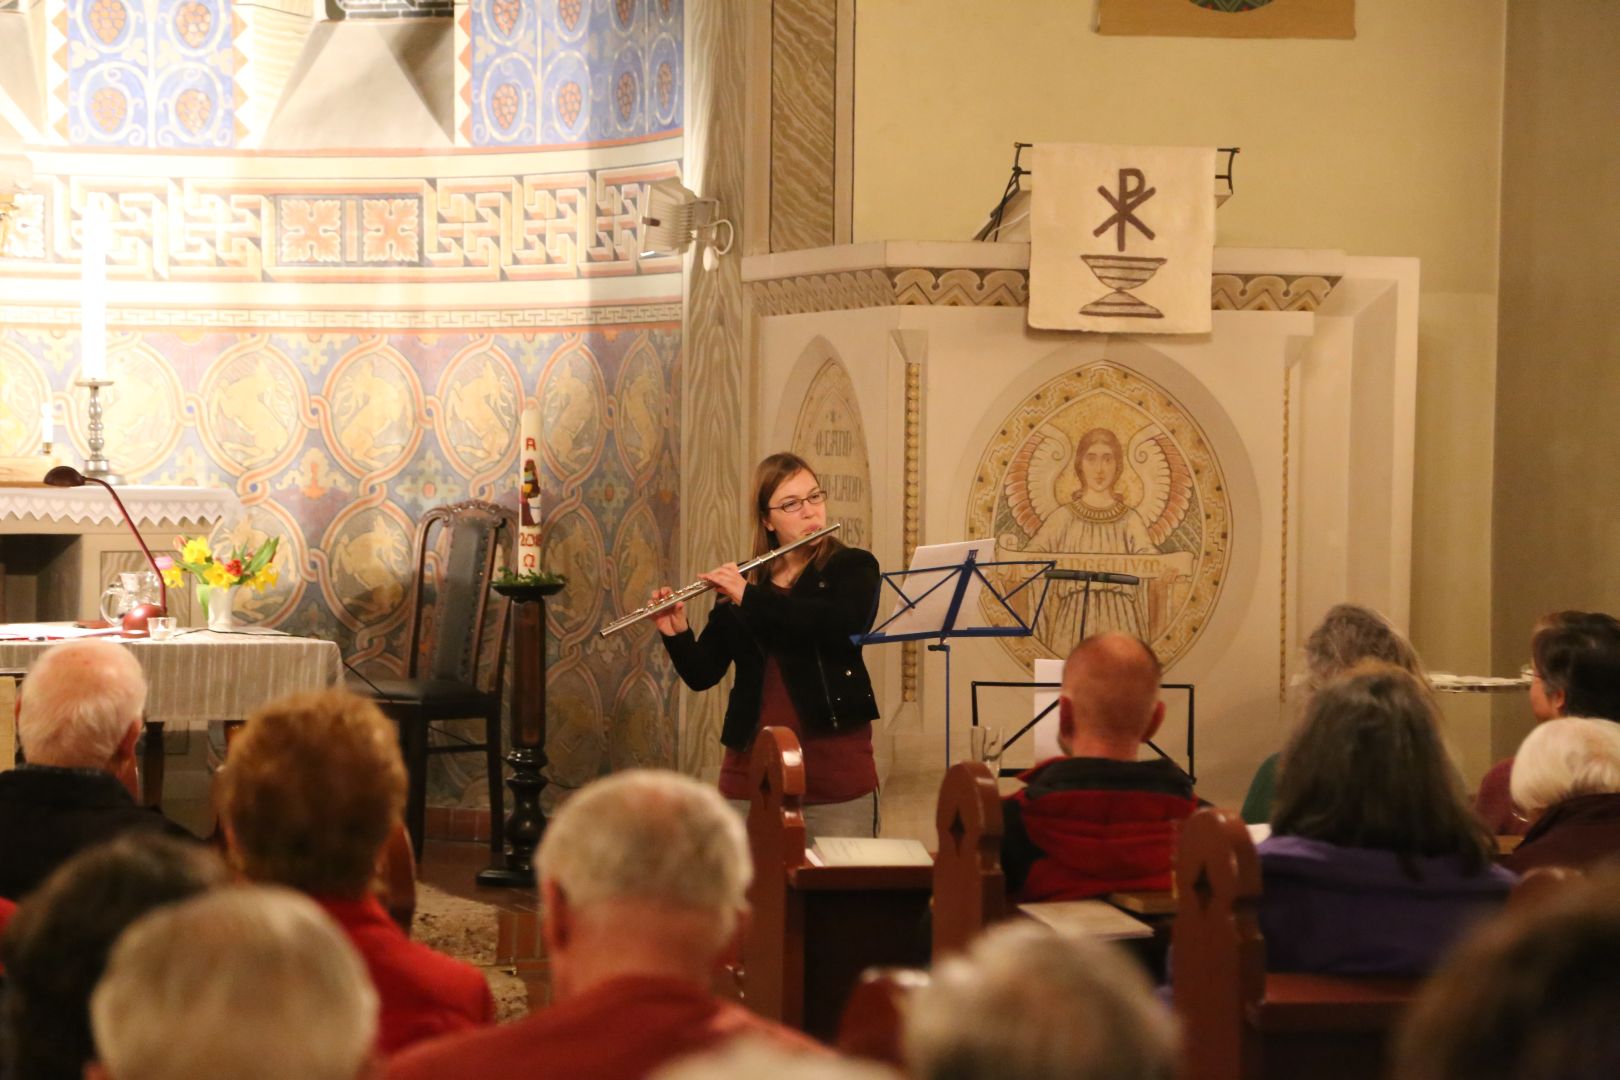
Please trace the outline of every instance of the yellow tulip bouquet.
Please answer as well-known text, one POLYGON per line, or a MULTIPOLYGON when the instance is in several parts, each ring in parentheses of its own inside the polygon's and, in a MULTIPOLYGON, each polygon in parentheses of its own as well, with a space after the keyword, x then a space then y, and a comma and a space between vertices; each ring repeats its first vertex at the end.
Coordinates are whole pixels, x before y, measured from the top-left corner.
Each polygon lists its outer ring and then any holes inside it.
POLYGON ((181 586, 187 573, 195 579, 197 597, 207 615, 211 590, 226 589, 245 584, 260 592, 277 583, 279 574, 272 562, 279 545, 279 537, 270 538, 252 550, 238 546, 225 558, 215 553, 204 536, 188 538, 182 537, 176 539, 177 556, 159 556, 156 561, 167 585, 171 587, 181 586))

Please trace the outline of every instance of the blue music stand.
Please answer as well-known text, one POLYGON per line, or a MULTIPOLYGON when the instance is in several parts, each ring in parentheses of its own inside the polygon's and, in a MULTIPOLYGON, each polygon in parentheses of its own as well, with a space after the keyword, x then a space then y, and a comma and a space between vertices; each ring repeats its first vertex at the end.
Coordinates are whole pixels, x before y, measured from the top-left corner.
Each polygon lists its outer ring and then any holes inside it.
POLYGON ((882 574, 882 582, 899 596, 899 606, 883 623, 867 633, 850 637, 857 646, 937 638, 927 649, 945 654, 945 748, 947 770, 951 763, 951 647, 947 640, 954 637, 1030 637, 1044 605, 1047 587, 1046 572, 1055 567, 1053 560, 979 562, 979 552, 968 546, 963 561, 933 566, 915 566, 919 555, 926 560, 929 548, 919 549, 910 569, 882 574), (966 599, 971 591, 977 596, 987 593, 1012 620, 1012 625, 991 625, 966 599), (1035 568, 1003 594, 982 572, 989 567, 1035 568), (1031 618, 1026 622, 1008 602, 1038 580, 1041 588, 1031 618), (922 592, 906 578, 924 576, 922 592))

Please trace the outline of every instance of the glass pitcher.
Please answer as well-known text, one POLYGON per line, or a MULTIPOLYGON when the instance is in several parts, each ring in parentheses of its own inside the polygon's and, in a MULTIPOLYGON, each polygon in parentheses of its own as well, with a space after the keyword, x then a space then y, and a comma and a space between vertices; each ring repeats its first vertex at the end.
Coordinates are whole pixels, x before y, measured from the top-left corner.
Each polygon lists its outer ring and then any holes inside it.
POLYGON ((117 573, 100 598, 100 611, 103 619, 110 624, 118 623, 126 613, 141 603, 159 603, 160 591, 157 575, 150 570, 117 573))

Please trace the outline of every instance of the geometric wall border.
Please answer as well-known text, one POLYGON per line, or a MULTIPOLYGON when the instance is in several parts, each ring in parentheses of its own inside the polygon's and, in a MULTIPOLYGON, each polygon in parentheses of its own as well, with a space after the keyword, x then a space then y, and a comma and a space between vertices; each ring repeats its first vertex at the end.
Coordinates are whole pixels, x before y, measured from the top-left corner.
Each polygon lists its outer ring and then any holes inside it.
MULTIPOLYGON (((254 308, 181 309, 109 308, 108 324, 120 328, 185 328, 311 331, 367 330, 372 331, 549 330, 579 327, 667 324, 680 325, 683 305, 675 302, 517 309, 383 310, 368 308, 328 310, 254 308)), ((80 309, 69 306, 0 304, 0 325, 15 327, 79 329, 80 309)))

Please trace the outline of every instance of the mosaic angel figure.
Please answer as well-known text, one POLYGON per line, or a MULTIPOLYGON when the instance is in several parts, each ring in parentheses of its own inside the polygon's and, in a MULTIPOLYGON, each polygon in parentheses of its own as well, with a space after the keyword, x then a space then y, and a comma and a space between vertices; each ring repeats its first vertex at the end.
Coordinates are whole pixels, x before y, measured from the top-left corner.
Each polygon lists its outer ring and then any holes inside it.
MULTIPOLYGON (((1085 626, 1087 635, 1113 630, 1129 633, 1151 644, 1166 622, 1167 588, 1191 573, 1192 551, 1170 551, 1166 542, 1185 520, 1193 498, 1193 476, 1182 452, 1156 423, 1137 430, 1126 447, 1113 429, 1098 426, 1084 432, 1072 446, 1068 435, 1051 424, 1038 427, 1011 459, 1003 484, 1007 507, 1023 536, 1011 532, 1000 537, 1000 559, 1054 558, 1060 567, 1125 573, 1144 578, 1140 586, 1093 583, 1085 626), (1073 485, 1073 495, 1065 500, 1060 493, 1073 485)), ((1054 655, 1063 656, 1079 640, 1084 589, 1078 582, 1053 582, 1035 634, 1054 655)))

